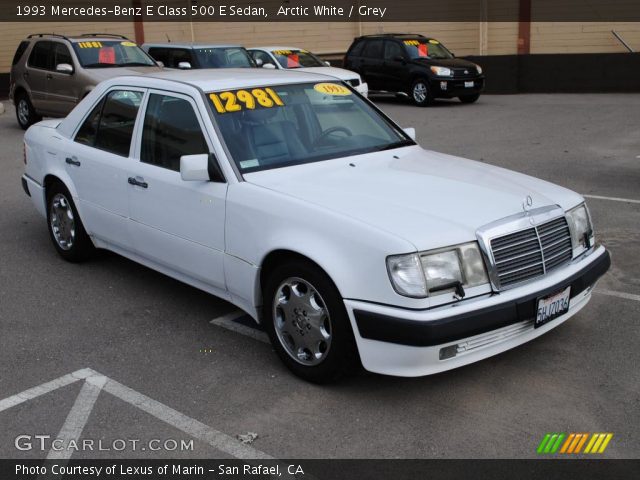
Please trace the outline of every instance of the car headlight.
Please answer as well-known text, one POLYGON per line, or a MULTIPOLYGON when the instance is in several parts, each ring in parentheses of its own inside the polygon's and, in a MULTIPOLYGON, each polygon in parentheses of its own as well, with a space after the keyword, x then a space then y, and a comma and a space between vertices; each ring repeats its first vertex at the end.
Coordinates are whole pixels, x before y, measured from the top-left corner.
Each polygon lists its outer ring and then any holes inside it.
POLYGON ((583 203, 578 206, 570 210, 566 214, 570 229, 571 235, 572 246, 575 256, 590 248, 594 245, 594 235, 589 213, 585 203, 583 203))
POLYGON ((387 258, 387 266, 390 278, 396 292, 404 296, 422 298, 460 290, 466 287, 472 287, 488 283, 488 279, 484 263, 477 242, 471 242, 465 244, 436 250, 411 254, 391 256, 387 258))
POLYGON ((439 76, 450 76, 452 75, 452 71, 450 68, 444 67, 435 66, 431 66, 430 68, 433 73, 439 76))
POLYGON ((482 75, 483 71, 481 66, 476 64, 475 67, 476 65, 477 73, 482 75))

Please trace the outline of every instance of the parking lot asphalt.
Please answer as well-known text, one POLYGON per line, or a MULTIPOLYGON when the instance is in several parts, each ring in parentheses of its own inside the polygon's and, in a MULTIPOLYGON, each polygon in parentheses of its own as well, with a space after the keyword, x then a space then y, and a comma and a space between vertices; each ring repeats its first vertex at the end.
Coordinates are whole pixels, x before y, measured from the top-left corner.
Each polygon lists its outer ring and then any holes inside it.
POLYGON ((19 129, 10 103, 0 121, 0 458, 45 458, 49 449, 18 450, 14 445, 17 435, 61 435, 85 411, 83 438, 103 441, 112 450, 76 452, 72 458, 210 458, 263 454, 278 458, 534 458, 536 447, 546 432, 612 432, 614 436, 604 456, 611 458, 640 458, 640 202, 640 94, 484 96, 473 106, 445 100, 423 110, 395 98, 375 99, 379 106, 404 127, 413 126, 423 147, 502 166, 558 183, 587 195, 599 241, 611 250, 614 265, 598 285, 590 304, 566 323, 530 343, 475 364, 433 376, 411 379, 395 378, 363 373, 333 386, 315 386, 295 378, 281 365, 269 345, 209 322, 235 310, 230 304, 113 254, 103 253, 87 264, 68 264, 58 257, 50 243, 44 219, 37 214, 21 187, 23 131, 19 129), (195 440, 190 451, 142 449, 150 440, 195 440), (129 446, 120 452, 116 439, 140 439, 139 450, 129 446), (247 448, 235 437, 252 431, 258 436, 247 448), (18 396, 21 392, 63 377, 58 382, 18 396), (99 394, 86 378, 106 386, 99 394), (64 376, 77 371, 78 382, 64 376), (1 403, 8 397, 18 404, 1 403))

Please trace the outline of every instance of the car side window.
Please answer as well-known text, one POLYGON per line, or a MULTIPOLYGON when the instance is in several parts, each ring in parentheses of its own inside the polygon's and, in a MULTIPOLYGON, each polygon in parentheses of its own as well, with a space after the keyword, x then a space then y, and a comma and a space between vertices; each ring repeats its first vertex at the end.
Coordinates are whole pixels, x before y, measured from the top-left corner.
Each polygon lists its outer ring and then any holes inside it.
POLYGON ((348 56, 359 56, 362 54, 363 48, 366 42, 361 40, 354 44, 348 53, 348 56))
POLYGON ((264 63, 262 65, 269 64, 276 66, 273 60, 267 53, 262 51, 257 50, 251 52, 252 56, 253 56, 254 60, 260 60, 264 63))
POLYGON ((379 59, 382 58, 383 52, 383 40, 370 40, 364 48, 363 52, 363 56, 369 58, 375 58, 379 59))
POLYGON ((394 60, 400 57, 404 58, 405 54, 404 50, 401 45, 396 42, 392 41, 385 41, 384 56, 385 60, 394 60))
POLYGON ((90 146, 94 146, 96 141, 100 116, 104 102, 103 98, 94 108, 84 121, 77 133, 74 140, 79 143, 90 146))
POLYGON ((67 46, 62 43, 56 42, 54 44, 54 48, 53 52, 54 56, 54 61, 53 68, 55 69, 56 66, 62 64, 68 64, 73 66, 73 63, 71 55, 67 46))
POLYGON ((95 147, 118 155, 125 156, 129 156, 130 145, 138 110, 143 96, 142 92, 122 90, 116 90, 108 93, 104 102, 98 125, 98 129, 94 145, 95 147))
POLYGON ((153 47, 148 50, 149 55, 157 61, 161 61, 166 67, 169 67, 169 49, 153 47))
POLYGON ((43 69, 52 69, 52 60, 51 52, 52 42, 48 41, 38 41, 34 46, 31 53, 29 57, 28 64, 31 67, 43 69))
POLYGON ((180 98, 158 94, 150 94, 143 126, 140 161, 176 171, 180 171, 180 156, 187 155, 208 153, 209 149, 196 114, 190 102, 180 98))

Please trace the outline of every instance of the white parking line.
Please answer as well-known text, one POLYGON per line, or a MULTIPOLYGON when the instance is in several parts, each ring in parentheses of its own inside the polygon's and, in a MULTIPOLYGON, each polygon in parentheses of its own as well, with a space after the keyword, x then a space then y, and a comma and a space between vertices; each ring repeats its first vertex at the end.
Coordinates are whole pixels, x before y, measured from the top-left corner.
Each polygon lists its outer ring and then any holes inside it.
POLYGON ((587 198, 603 200, 622 202, 629 203, 640 204, 640 200, 633 199, 629 199, 617 197, 611 197, 594 195, 590 195, 584 194, 583 197, 587 198))
POLYGON ((240 310, 235 310, 227 314, 213 319, 210 323, 226 329, 252 338, 261 342, 269 344, 270 342, 267 334, 261 331, 241 324, 233 321, 248 314, 240 310))
POLYGON ((68 448, 71 441, 77 441, 80 437, 98 397, 107 380, 103 375, 92 376, 87 378, 70 411, 57 437, 57 438, 63 441, 60 449, 50 450, 47 456, 47 460, 67 460, 71 458, 74 451, 68 448))
MULTIPOLYGON (((0 400, 0 412, 30 400, 34 399, 81 380, 85 382, 68 415, 59 435, 66 441, 73 439, 78 440, 101 391, 104 391, 138 408, 160 420, 205 443, 227 455, 242 459, 268 460, 274 458, 267 454, 250 446, 241 443, 236 439, 230 436, 181 413, 170 407, 152 399, 90 369, 82 369, 54 380, 4 399, 0 400)), ((47 458, 68 459, 72 453, 50 451, 47 458)))
POLYGON ((632 294, 624 292, 621 292, 603 289, 594 289, 594 293, 616 297, 636 301, 640 301, 640 295, 632 294))

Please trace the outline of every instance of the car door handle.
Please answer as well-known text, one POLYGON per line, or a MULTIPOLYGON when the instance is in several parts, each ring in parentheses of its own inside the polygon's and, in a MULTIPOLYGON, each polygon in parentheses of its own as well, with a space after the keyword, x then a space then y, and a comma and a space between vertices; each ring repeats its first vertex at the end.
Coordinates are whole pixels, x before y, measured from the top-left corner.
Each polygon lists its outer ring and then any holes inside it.
POLYGON ((29 73, 28 72, 24 72, 23 74, 23 78, 25 78, 25 79, 29 77, 29 73))
POLYGON ((76 158, 67 157, 66 159, 65 157, 65 162, 70 165, 73 165, 79 167, 81 166, 81 162, 75 159, 76 158))
POLYGON ((48 74, 47 73, 46 78, 50 80, 51 79, 53 78, 52 74, 48 74))
POLYGON ((144 182, 144 180, 137 180, 139 179, 133 177, 129 177, 128 179, 128 183, 132 185, 137 186, 144 188, 148 188, 148 183, 144 182))

